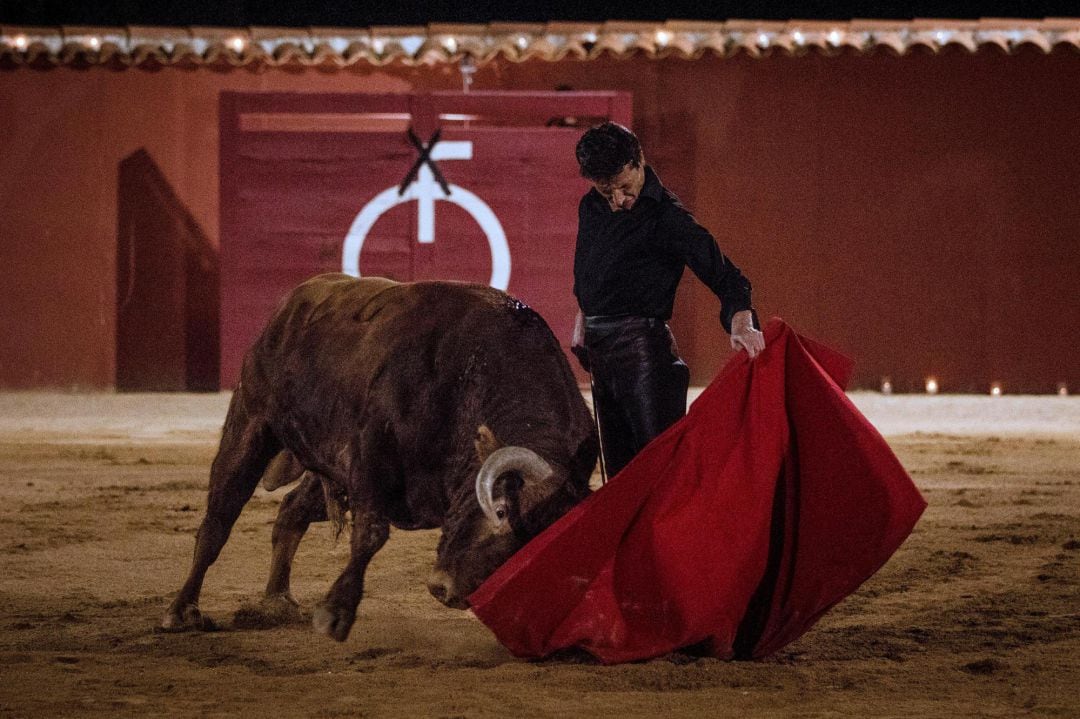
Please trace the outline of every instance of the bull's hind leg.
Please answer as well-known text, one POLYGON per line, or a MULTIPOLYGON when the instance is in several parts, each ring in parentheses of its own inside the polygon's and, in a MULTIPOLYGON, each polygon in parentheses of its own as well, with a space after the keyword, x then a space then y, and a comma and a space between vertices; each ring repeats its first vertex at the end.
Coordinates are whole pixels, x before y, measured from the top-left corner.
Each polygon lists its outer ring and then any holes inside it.
POLYGON ((364 576, 371 558, 385 543, 389 535, 389 524, 385 517, 372 509, 370 503, 349 501, 352 515, 351 548, 350 561, 314 614, 313 625, 316 630, 338 641, 346 639, 355 620, 357 606, 363 594, 364 576))
POLYGON ((284 601, 295 606, 299 605, 290 593, 290 579, 292 562, 299 545, 310 524, 328 520, 326 501, 322 483, 317 475, 307 472, 298 487, 285 496, 278 513, 272 533, 272 560, 270 574, 265 593, 269 601, 284 601))
POLYGON ((211 468, 206 514, 198 531, 193 563, 188 578, 164 616, 161 625, 164 629, 210 628, 213 624, 202 617, 198 608, 199 597, 206 572, 216 559, 243 507, 251 497, 268 463, 281 447, 263 420, 244 406, 242 390, 238 389, 231 402, 220 446, 211 468))

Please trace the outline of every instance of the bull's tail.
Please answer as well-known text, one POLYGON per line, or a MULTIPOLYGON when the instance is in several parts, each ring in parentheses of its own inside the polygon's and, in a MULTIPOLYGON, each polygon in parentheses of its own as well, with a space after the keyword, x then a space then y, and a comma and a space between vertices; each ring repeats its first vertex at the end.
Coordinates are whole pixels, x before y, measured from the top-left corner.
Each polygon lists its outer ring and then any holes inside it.
POLYGON ((262 476, 261 483, 265 490, 272 491, 292 483, 300 479, 305 470, 291 451, 283 450, 274 457, 262 476))

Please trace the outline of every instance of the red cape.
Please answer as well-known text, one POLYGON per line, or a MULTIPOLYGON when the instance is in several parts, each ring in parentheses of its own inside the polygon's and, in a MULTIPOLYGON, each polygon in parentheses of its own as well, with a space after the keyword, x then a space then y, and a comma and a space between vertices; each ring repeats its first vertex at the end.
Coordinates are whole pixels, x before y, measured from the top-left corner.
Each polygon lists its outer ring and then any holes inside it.
POLYGON ((732 358, 690 408, 688 415, 650 443, 623 471, 515 554, 469 598, 474 612, 516 656, 541 657, 561 649, 580 647, 607 663, 644 659, 692 645, 720 658, 766 656, 805 633, 826 610, 852 592, 886 562, 912 530, 926 503, 885 441, 843 393, 853 363, 832 350, 798 335, 776 318, 765 328, 766 348, 752 363, 742 351, 732 358))

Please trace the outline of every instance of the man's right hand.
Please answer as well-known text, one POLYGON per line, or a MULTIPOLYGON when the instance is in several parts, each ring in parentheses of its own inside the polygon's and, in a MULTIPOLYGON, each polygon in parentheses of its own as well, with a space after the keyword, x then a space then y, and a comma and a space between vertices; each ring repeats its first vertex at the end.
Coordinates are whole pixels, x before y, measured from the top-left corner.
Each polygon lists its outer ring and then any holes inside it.
POLYGON ((571 341, 571 351, 578 360, 583 369, 587 372, 591 372, 591 368, 588 356, 588 351, 585 345, 584 318, 583 313, 579 310, 576 316, 571 341))

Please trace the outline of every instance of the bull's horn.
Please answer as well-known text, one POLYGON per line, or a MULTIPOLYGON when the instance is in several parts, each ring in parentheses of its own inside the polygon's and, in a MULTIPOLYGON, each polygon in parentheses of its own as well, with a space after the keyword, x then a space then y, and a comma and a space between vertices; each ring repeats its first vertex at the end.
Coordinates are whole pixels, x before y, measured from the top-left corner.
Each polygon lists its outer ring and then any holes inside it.
POLYGON ((548 478, 553 472, 552 466, 531 449, 518 446, 508 446, 497 449, 489 455, 478 472, 476 483, 476 493, 480 507, 491 522, 497 525, 506 522, 506 517, 500 518, 496 515, 493 493, 494 484, 498 477, 509 471, 518 471, 527 483, 548 478))

